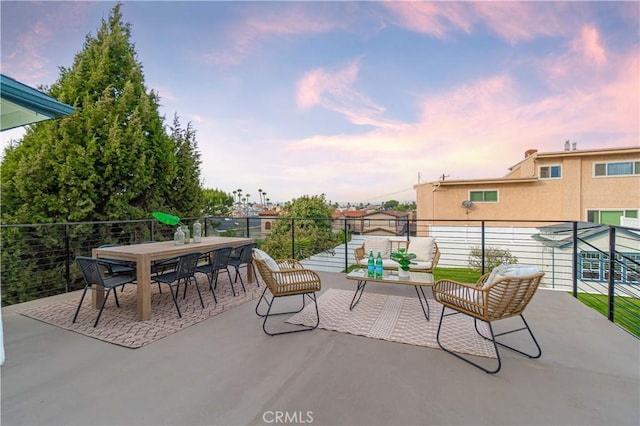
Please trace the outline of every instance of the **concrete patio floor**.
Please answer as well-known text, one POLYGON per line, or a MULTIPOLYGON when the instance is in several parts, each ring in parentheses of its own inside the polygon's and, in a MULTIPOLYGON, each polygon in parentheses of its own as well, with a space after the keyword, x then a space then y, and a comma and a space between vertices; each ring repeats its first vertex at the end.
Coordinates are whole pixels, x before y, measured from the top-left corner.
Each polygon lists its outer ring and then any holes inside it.
MULTIPOLYGON (((381 425, 640 425, 640 341, 563 292, 539 290, 525 314, 543 350, 542 358, 533 361, 508 350, 502 350, 503 368, 497 375, 488 375, 440 350, 383 341, 318 329, 311 332, 271 337, 264 335, 252 303, 245 304, 139 349, 129 349, 109 344, 19 315, 15 306, 2 309, 7 363, 1 368, 1 425, 231 425, 256 424, 381 425)), ((325 288, 353 289, 354 284, 337 273, 320 273, 325 288)), ((411 287, 371 286, 366 291, 415 296, 411 287)), ((57 297, 79 299, 78 292, 57 297)))

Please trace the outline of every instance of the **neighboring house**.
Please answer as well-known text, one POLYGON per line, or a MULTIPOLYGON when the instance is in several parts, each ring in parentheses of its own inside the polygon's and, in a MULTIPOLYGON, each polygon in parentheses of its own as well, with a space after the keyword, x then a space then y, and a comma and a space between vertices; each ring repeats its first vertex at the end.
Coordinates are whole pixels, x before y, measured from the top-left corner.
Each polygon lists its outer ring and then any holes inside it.
POLYGON ((276 210, 264 210, 258 213, 259 218, 260 216, 261 235, 266 236, 270 234, 274 223, 280 213, 280 209, 276 210))
MULTIPOLYGON (((578 222, 577 227, 578 244, 577 273, 577 279, 585 283, 605 285, 609 279, 610 263, 609 259, 610 231, 608 226, 585 222, 578 222)), ((547 250, 549 271, 557 276, 564 276, 566 281, 570 279, 573 267, 571 262, 553 261, 553 259, 571 259, 573 252, 573 223, 567 223, 538 227, 539 233, 532 235, 533 239, 541 243, 547 250)), ((616 233, 617 250, 615 267, 614 279, 617 284, 634 286, 636 293, 640 278, 640 234, 624 229, 618 229, 616 233)))
POLYGON ((363 234, 363 218, 365 214, 364 210, 336 210, 332 213, 333 223, 333 227, 334 231, 339 231, 344 229, 346 223, 347 228, 350 232, 358 234, 363 234))
POLYGON ((368 213, 363 216, 363 234, 376 235, 385 235, 394 236, 407 234, 407 227, 409 223, 410 216, 408 212, 391 211, 381 210, 368 213))
POLYGON ((467 180, 443 180, 415 185, 417 200, 417 215, 418 219, 493 220, 520 220, 583 221, 613 225, 620 225, 624 218, 638 218, 640 207, 640 147, 631 147, 585 150, 571 150, 567 141, 565 151, 542 153, 532 150, 527 151, 523 160, 512 166, 505 177, 467 180))

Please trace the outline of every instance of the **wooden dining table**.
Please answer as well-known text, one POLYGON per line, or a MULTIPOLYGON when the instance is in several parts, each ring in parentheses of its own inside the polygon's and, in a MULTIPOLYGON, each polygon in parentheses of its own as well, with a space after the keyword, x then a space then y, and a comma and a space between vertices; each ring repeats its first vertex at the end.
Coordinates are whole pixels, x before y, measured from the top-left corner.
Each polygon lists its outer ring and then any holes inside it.
MULTIPOLYGON (((93 258, 103 258, 135 262, 137 273, 137 320, 148 320, 151 316, 151 261, 170 259, 185 254, 193 252, 205 253, 223 247, 236 247, 255 242, 250 238, 220 237, 203 237, 200 242, 177 245, 172 241, 155 242, 98 248, 92 250, 93 258)), ((106 293, 97 289, 93 293, 92 304, 98 310, 106 293)), ((247 273, 249 282, 255 282, 254 270, 249 267, 247 273)))

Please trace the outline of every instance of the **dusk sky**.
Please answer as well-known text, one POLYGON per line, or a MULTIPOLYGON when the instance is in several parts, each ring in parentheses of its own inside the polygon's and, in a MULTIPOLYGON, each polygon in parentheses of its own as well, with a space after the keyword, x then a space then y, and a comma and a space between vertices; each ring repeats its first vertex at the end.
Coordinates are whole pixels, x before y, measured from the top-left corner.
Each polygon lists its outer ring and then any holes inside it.
MULTIPOLYGON (((525 150, 562 151, 566 140, 577 143, 578 150, 639 145, 640 137, 640 2, 199 2, 125 1, 122 8, 123 20, 131 25, 132 39, 149 88, 159 93, 167 126, 176 112, 184 126, 191 121, 202 157, 203 186, 229 192, 240 188, 256 202, 261 188, 272 201, 286 201, 299 196, 325 193, 328 200, 359 202, 415 199, 414 184, 438 180, 443 173, 448 179, 499 178, 524 157, 525 150)), ((95 36, 103 18, 107 18, 115 2, 15 2, 1 1, 1 72, 31 86, 52 85, 59 77, 58 67, 71 67, 88 34, 95 36)), ((2 143, 22 136, 24 129, 2 132, 2 143)))

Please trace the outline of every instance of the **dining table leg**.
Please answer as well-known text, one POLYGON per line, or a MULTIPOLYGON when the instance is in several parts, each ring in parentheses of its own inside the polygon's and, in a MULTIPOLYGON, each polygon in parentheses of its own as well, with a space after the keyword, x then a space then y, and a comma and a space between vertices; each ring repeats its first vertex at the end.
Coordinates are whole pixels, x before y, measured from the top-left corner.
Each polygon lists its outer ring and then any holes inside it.
POLYGON ((151 271, 151 262, 149 256, 145 254, 141 254, 137 256, 137 319, 143 321, 151 318, 151 277, 150 279, 151 271))
MULTIPOLYGON (((93 287, 94 291, 92 291, 92 308, 98 309, 102 306, 105 295, 104 287, 94 284, 93 287)), ((92 250, 92 257, 99 258, 96 254, 94 250, 92 250)))

